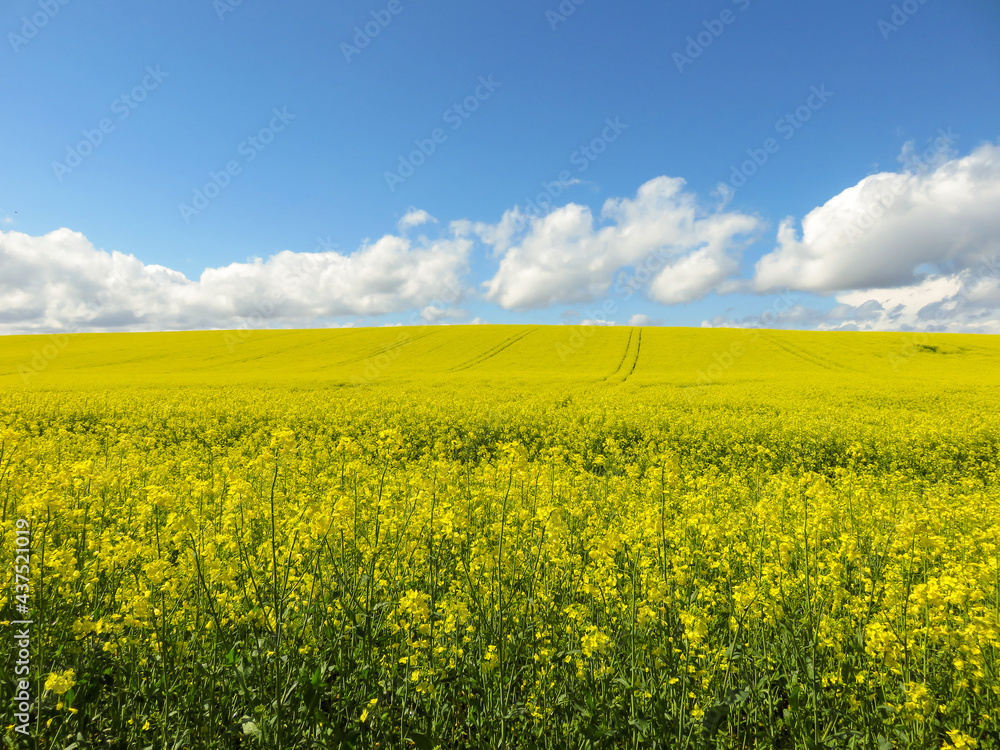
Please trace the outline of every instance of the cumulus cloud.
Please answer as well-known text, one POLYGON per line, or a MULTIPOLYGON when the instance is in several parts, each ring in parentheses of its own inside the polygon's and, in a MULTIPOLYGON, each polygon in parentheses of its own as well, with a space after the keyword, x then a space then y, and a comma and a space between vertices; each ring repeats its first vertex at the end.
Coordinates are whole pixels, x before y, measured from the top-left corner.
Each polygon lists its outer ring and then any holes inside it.
POLYGON ((737 270, 741 251, 763 226, 759 218, 737 212, 703 211, 692 193, 684 191, 685 180, 660 176, 640 186, 634 199, 622 198, 606 200, 600 215, 603 226, 596 226, 590 208, 572 203, 554 210, 542 217, 527 218, 517 208, 507 212, 498 224, 457 224, 457 232, 475 234, 501 258, 494 278, 484 282, 486 298, 504 308, 514 310, 540 309, 552 305, 593 301, 607 292, 617 271, 642 264, 653 275, 647 291, 652 299, 671 305, 701 298, 737 270))
POLYGON ((820 309, 795 301, 801 298, 793 292, 787 292, 778 297, 759 314, 733 318, 721 315, 702 322, 702 326, 725 327, 731 326, 828 330, 889 331, 915 331, 1000 334, 1000 256, 954 274, 930 275, 915 284, 890 288, 847 291, 834 295, 835 303, 830 309, 820 309))
POLYGON ((660 325, 660 322, 645 314, 638 313, 631 316, 628 322, 628 326, 651 326, 660 325))
POLYGON ((334 252, 297 253, 285 250, 271 257, 205 270, 196 282, 166 267, 145 264, 134 256, 95 248, 84 235, 63 228, 37 238, 19 232, 0 232, 0 333, 26 333, 59 330, 150 330, 236 327, 248 318, 295 325, 313 325, 318 320, 340 316, 374 316, 454 303, 462 297, 462 276, 467 272, 470 240, 454 236, 417 245, 402 237, 388 235, 347 255, 334 252))
POLYGON ((780 223, 777 247, 758 261, 753 286, 758 291, 790 288, 824 294, 857 290, 881 290, 873 295, 891 305, 902 304, 903 297, 886 293, 891 289, 910 289, 913 297, 907 304, 914 305, 931 293, 946 294, 942 276, 961 284, 959 274, 989 260, 1000 250, 1000 145, 984 144, 965 157, 946 159, 926 170, 882 173, 869 176, 805 215, 800 236, 791 218, 780 223))
POLYGON ((427 323, 434 324, 442 323, 451 321, 456 322, 464 321, 468 316, 468 312, 462 309, 442 307, 437 305, 428 305, 420 311, 420 318, 427 323))
POLYGON ((437 223, 437 219, 432 216, 426 211, 422 209, 411 208, 407 212, 397 223, 398 229, 402 232, 409 228, 427 223, 437 223))
POLYGON ((916 330, 1000 334, 1000 267, 997 259, 986 259, 981 265, 954 274, 930 276, 915 284, 902 287, 848 292, 836 295, 838 304, 817 327, 821 329, 852 328, 860 330, 916 330))

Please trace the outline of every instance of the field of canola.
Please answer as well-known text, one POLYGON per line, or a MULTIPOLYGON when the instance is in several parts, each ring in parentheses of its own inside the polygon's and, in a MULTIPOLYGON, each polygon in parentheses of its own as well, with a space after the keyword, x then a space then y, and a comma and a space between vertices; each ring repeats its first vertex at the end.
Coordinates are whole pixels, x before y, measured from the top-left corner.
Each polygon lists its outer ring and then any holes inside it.
POLYGON ((6 337, 0 339, 0 611, 10 655, 0 675, 2 733, 8 746, 79 748, 1000 748, 1000 339, 980 336, 677 329, 673 328, 457 327, 6 337), (15 557, 18 521, 30 525, 30 740, 18 733, 10 706, 15 692, 15 557))

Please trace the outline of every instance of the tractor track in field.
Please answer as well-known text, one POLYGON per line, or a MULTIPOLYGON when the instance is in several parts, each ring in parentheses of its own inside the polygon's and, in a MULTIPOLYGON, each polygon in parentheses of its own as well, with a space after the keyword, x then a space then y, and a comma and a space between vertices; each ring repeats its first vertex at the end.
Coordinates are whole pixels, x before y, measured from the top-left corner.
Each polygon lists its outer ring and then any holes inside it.
POLYGON ((638 337, 635 356, 632 362, 632 365, 628 373, 622 381, 624 383, 634 372, 637 366, 639 360, 641 349, 642 330, 639 328, 638 337))
POLYGON ((455 372, 465 370, 475 366, 490 359, 509 347, 518 342, 530 334, 538 330, 536 327, 510 337, 492 348, 472 359, 458 366, 451 368, 448 372, 455 372))
POLYGON ((843 364, 831 359, 823 359, 818 355, 811 352, 800 345, 791 343, 786 341, 784 345, 794 352, 799 352, 804 357, 810 357, 818 362, 822 362, 832 368, 850 372, 858 372, 858 370, 847 365, 843 364))
MULTIPOLYGON (((286 346, 278 349, 273 349, 247 356, 238 356, 235 361, 242 362, 250 362, 256 360, 273 358, 306 348, 312 348, 316 346, 317 342, 313 341, 307 341, 286 346)), ((192 369, 198 369, 203 370, 216 368, 217 363, 215 362, 193 366, 192 369)), ((265 329, 236 329, 235 333, 240 334, 244 333, 251 334, 256 331, 265 329)), ((241 345, 244 341, 238 341, 234 344, 229 345, 233 347, 241 345)), ((229 335, 233 335, 234 331, 222 331, 223 334, 229 335)), ((235 354, 237 349, 233 348, 230 353, 235 354)), ((147 359, 158 355, 150 355, 147 359)), ((141 359, 131 361, 140 361, 141 359)))
POLYGON ((818 358, 817 357, 791 345, 772 338, 769 341, 782 350, 805 361, 833 372, 838 368, 818 358))
POLYGON ((641 343, 642 333, 641 329, 631 328, 625 351, 619 364, 614 372, 603 378, 599 382, 616 381, 620 384, 626 382, 635 371, 638 361, 641 348, 641 343), (634 339, 636 343, 634 355, 630 359, 629 355, 632 348, 632 343, 634 339), (626 367, 629 370, 621 377, 626 367))
POLYGON ((375 351, 350 359, 334 363, 331 366, 335 367, 355 363, 387 353, 401 347, 407 346, 429 336, 439 333, 441 331, 431 331, 431 332, 387 345, 375 351))
POLYGON ((613 372, 600 379, 599 383, 606 381, 618 374, 621 370, 624 364, 630 348, 633 335, 634 335, 634 329, 630 329, 629 337, 626 343, 626 346, 621 359, 613 372))

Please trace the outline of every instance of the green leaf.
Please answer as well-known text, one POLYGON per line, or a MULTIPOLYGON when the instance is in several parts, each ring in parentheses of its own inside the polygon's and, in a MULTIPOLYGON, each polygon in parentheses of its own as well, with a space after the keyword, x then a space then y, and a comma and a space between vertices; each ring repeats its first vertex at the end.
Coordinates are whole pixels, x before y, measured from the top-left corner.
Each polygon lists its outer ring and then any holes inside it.
POLYGON ((703 720, 703 724, 710 737, 714 737, 724 725, 730 710, 730 706, 725 703, 721 703, 712 706, 706 710, 703 720))
POLYGON ((641 719, 631 719, 627 722, 638 730, 640 737, 645 737, 649 732, 650 724, 647 720, 641 719))
POLYGON ((251 720, 243 723, 242 728, 244 734, 248 735, 259 741, 262 737, 262 733, 255 721, 251 720))

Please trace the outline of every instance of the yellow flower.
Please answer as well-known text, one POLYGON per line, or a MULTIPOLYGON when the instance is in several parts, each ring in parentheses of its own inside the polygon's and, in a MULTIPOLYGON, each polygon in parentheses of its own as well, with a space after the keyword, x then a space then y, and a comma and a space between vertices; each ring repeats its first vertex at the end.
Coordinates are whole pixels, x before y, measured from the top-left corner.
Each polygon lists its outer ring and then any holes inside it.
POLYGON ((497 651, 496 646, 492 644, 488 646, 487 652, 483 657, 483 667, 485 671, 490 671, 498 665, 497 651))
MULTIPOLYGON (((951 743, 951 746, 960 750, 964 748, 975 748, 978 743, 975 739, 965 734, 959 730, 955 729, 947 732, 948 738, 951 743)), ((945 748, 948 747, 944 745, 941 747, 945 748)))
POLYGON ((51 691, 59 695, 63 695, 75 685, 75 670, 69 669, 61 673, 52 672, 48 675, 44 687, 45 691, 51 691))
POLYGON ((586 634, 581 637, 581 649, 586 657, 590 658, 596 653, 603 650, 610 643, 610 638, 598 628, 595 626, 589 626, 586 634))
POLYGON ((362 712, 359 719, 360 723, 364 723, 368 717, 371 709, 374 709, 378 702, 378 698, 372 698, 362 712))
POLYGON ((906 691, 906 700, 904 705, 904 709, 913 714, 920 716, 925 716, 933 713, 934 703, 933 696, 925 685, 917 683, 908 683, 906 691))

